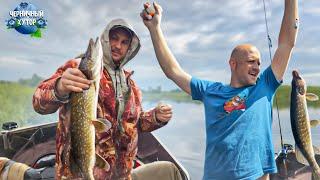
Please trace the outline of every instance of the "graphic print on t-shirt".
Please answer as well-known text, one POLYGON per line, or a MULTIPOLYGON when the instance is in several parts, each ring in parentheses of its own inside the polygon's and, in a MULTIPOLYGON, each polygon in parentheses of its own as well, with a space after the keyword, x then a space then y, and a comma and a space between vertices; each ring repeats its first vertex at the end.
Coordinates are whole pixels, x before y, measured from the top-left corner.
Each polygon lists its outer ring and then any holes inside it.
POLYGON ((229 99, 223 104, 223 108, 224 112, 218 113, 217 118, 219 120, 224 118, 229 115, 233 112, 238 110, 239 111, 245 111, 247 107, 246 105, 246 101, 250 90, 246 89, 229 99))
POLYGON ((247 96, 247 91, 242 91, 242 92, 235 96, 230 99, 224 103, 224 109, 227 114, 229 114, 233 112, 235 110, 245 111, 246 109, 246 104, 245 104, 247 96))

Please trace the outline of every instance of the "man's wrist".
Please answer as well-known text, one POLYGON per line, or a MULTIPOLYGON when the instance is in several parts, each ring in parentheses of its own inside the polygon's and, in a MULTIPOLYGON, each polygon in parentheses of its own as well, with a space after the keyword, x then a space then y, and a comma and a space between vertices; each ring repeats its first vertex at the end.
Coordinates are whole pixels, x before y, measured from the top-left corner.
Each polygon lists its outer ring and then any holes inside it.
POLYGON ((58 86, 59 86, 59 82, 61 79, 61 77, 59 77, 56 81, 54 88, 54 94, 59 101, 65 102, 69 100, 70 96, 70 95, 69 93, 64 95, 61 95, 61 94, 58 89, 59 89, 58 86))
POLYGON ((157 123, 161 125, 165 125, 169 122, 165 122, 158 119, 156 113, 156 108, 154 111, 154 118, 156 122, 157 123))
POLYGON ((159 24, 155 26, 153 26, 153 25, 148 27, 149 31, 152 33, 156 33, 161 30, 160 24, 159 24))

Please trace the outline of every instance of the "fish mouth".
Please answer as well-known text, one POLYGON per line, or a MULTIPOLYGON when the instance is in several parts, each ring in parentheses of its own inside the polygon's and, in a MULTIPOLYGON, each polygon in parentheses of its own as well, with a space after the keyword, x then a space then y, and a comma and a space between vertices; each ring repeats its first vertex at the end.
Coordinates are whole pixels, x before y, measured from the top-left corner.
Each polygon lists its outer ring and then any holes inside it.
POLYGON ((83 58, 80 63, 79 68, 87 78, 88 79, 90 80, 94 80, 101 75, 100 73, 102 69, 103 65, 102 58, 102 54, 103 54, 99 38, 96 38, 96 40, 90 39, 88 47, 84 57, 83 58))
POLYGON ((292 73, 293 78, 292 81, 292 86, 295 90, 296 88, 297 93, 301 95, 304 95, 306 91, 306 85, 304 79, 302 78, 297 70, 293 70, 292 73))
POLYGON ((293 70, 292 73, 293 78, 298 79, 302 79, 301 76, 300 76, 298 71, 297 70, 293 70))

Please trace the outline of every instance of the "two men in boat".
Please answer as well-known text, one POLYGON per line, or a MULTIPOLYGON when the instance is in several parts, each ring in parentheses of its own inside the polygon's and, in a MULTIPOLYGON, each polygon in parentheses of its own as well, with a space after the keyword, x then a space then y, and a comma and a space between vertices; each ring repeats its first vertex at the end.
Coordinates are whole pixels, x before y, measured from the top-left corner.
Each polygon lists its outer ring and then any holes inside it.
MULTIPOLYGON (((233 49, 229 61, 231 72, 230 84, 226 85, 219 82, 206 81, 190 75, 182 69, 168 47, 160 26, 162 14, 162 7, 154 2, 155 13, 152 17, 144 11, 141 15, 144 23, 149 30, 155 50, 158 61, 167 77, 173 81, 183 90, 191 95, 193 99, 202 101, 205 107, 207 140, 205 166, 203 179, 268 179, 268 174, 276 172, 273 147, 271 137, 271 122, 272 102, 276 89, 280 86, 294 46, 298 29, 297 24, 298 17, 296 0, 285 0, 285 11, 279 35, 278 47, 270 66, 260 73, 261 54, 257 48, 249 44, 241 44, 233 49), (230 104, 242 106, 230 108, 230 104)), ((103 134, 97 134, 97 152, 107 160, 111 167, 110 171, 95 169, 96 178, 102 177, 107 179, 118 178, 131 179, 132 161, 136 154, 136 146, 138 126, 141 131, 151 131, 163 126, 171 119, 172 112, 169 106, 158 107, 149 112, 143 112, 141 108, 141 94, 131 77, 132 73, 122 70, 123 65, 135 56, 140 46, 138 38, 131 27, 121 20, 111 21, 101 36, 102 44, 104 48, 104 69, 100 85, 98 116, 109 120, 112 124, 113 129, 103 134), (121 124, 124 129, 124 133, 119 132, 117 114, 122 114, 121 124)), ((82 73, 76 69, 80 61, 74 58, 58 69, 54 75, 40 84, 35 93, 33 103, 36 111, 43 114, 55 112, 58 108, 60 111, 57 141, 57 172, 58 178, 70 175, 67 161, 62 157, 65 149, 71 145, 65 144, 69 126, 67 105, 70 91, 80 92, 86 89, 90 83, 85 78, 82 73)), ((173 167, 176 174, 177 170, 173 167)))
MULTIPOLYGON (((169 48, 167 44, 161 28, 162 9, 159 4, 154 3, 155 14, 150 14, 145 10, 141 12, 141 16, 145 25, 149 30, 154 47, 157 59, 165 75, 184 91, 192 96, 192 100, 198 100, 203 102, 205 108, 206 136, 206 147, 204 173, 203 179, 269 179, 269 174, 277 171, 274 156, 274 150, 272 142, 272 104, 274 95, 277 89, 281 84, 285 72, 295 43, 298 30, 298 9, 297 0, 285 0, 285 8, 278 41, 278 46, 270 66, 260 73, 260 68, 261 58, 259 50, 254 46, 250 44, 243 44, 236 46, 233 50, 229 59, 229 63, 231 71, 230 83, 226 85, 219 82, 209 81, 203 80, 190 75, 183 70, 169 48)), ((150 4, 146 3, 144 6, 149 9, 150 4)))

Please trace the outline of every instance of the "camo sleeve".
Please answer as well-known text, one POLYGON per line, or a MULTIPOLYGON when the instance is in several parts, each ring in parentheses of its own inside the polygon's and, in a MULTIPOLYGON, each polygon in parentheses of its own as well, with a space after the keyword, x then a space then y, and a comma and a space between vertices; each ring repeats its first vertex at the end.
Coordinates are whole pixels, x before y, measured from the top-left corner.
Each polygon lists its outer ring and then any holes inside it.
POLYGON ((68 102, 68 99, 63 97, 58 97, 56 93, 55 94, 55 89, 57 81, 60 79, 64 71, 69 68, 74 68, 78 66, 78 62, 74 59, 67 61, 63 66, 59 67, 55 73, 49 78, 41 82, 36 89, 34 94, 32 103, 35 111, 41 114, 48 114, 56 112, 59 107, 64 104, 68 102))
POLYGON ((157 129, 162 127, 163 126, 167 124, 167 122, 165 123, 161 122, 156 119, 155 112, 155 108, 152 109, 148 111, 142 111, 140 114, 140 130, 143 132, 150 132, 157 129))
POLYGON ((142 104, 142 95, 141 91, 135 83, 134 81, 131 81, 133 90, 137 99, 136 104, 139 108, 137 108, 139 112, 138 116, 139 118, 138 123, 138 127, 139 131, 146 132, 150 132, 166 125, 168 123, 164 123, 157 120, 155 114, 155 108, 152 109, 147 111, 144 111, 141 104, 142 104))

